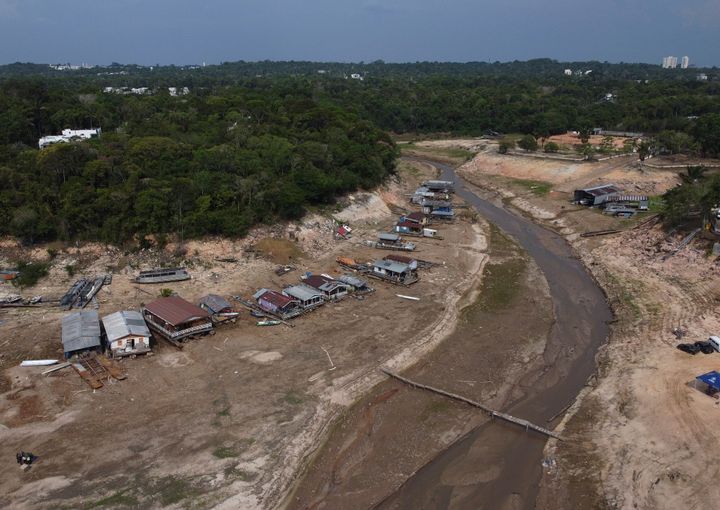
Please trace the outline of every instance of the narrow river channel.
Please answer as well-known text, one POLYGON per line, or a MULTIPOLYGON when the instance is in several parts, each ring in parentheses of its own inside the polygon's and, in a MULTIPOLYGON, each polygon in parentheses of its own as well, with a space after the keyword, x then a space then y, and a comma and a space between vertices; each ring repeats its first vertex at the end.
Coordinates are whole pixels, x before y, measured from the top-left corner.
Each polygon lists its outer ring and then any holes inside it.
MULTIPOLYGON (((607 339, 612 313, 602 291, 574 254, 568 243, 559 235, 523 217, 480 197, 468 189, 451 166, 431 161, 423 161, 441 170, 441 179, 455 181, 458 195, 486 219, 514 238, 530 255, 544 274, 549 286, 556 320, 551 331, 544 355, 544 365, 537 373, 527 374, 523 383, 524 396, 503 411, 543 425, 572 402, 596 368, 595 357, 597 350, 607 339)), ((538 434, 530 434, 507 424, 492 422, 478 428, 451 446, 404 483, 402 487, 376 507, 382 509, 425 509, 534 508, 542 471, 542 452, 546 439, 538 434), (491 482, 466 486, 449 485, 443 480, 454 478, 445 474, 477 469, 479 458, 468 453, 479 444, 488 444, 494 453, 488 462, 496 459, 501 451, 501 471, 491 482)))
MULTIPOLYGON (((563 237, 506 207, 499 200, 476 193, 447 164, 411 158, 415 161, 432 165, 440 171, 440 179, 456 182, 456 194, 502 233, 527 262, 528 271, 541 272, 548 285, 541 290, 507 273, 492 285, 512 286, 520 293, 512 306, 494 312, 474 310, 435 351, 406 372, 424 382, 444 379, 444 374, 452 373, 455 380, 499 377, 498 383, 513 391, 499 410, 552 429, 560 413, 571 404, 596 369, 595 354, 607 339, 612 314, 604 294, 563 237), (531 361, 510 373, 500 373, 516 356, 515 351, 530 337, 543 339, 531 361)), ((417 471, 405 471, 409 451, 428 457, 422 434, 411 435, 417 430, 423 430, 423 414, 429 394, 413 402, 415 392, 399 390, 396 382, 388 381, 380 385, 338 424, 326 447, 300 483, 289 509, 298 510, 337 508, 362 509, 372 505, 380 510, 460 510, 533 508, 538 495, 546 437, 505 422, 487 420, 443 450, 417 471), (374 419, 374 408, 382 409, 374 419), (382 404, 392 398, 393 405, 382 404), (413 422, 411 429, 402 425, 413 422)), ((490 252, 498 252, 501 260, 509 254, 498 240, 491 242, 490 252)))

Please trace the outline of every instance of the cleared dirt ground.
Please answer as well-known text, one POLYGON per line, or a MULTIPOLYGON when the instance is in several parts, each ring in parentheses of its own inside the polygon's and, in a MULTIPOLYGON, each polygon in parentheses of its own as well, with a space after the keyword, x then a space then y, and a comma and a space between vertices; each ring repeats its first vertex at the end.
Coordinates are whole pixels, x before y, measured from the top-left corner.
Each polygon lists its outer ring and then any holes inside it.
MULTIPOLYGON (((610 218, 569 204, 569 191, 603 180, 651 194, 661 193, 676 182, 676 170, 639 170, 633 161, 621 158, 604 163, 569 164, 556 161, 537 161, 497 155, 490 148, 464 167, 462 174, 473 183, 502 194, 506 203, 565 234, 606 291, 617 318, 608 343, 598 356, 599 371, 565 418, 558 431, 572 440, 561 443, 550 441, 546 449, 548 461, 538 508, 699 508, 715 504, 720 498, 720 490, 713 482, 720 453, 718 423, 720 403, 693 386, 695 376, 720 367, 720 354, 690 356, 674 348, 679 341, 693 342, 720 332, 720 265, 708 254, 709 242, 699 239, 673 257, 663 260, 684 236, 683 232, 669 236, 657 226, 628 230, 643 218, 629 221, 610 218), (622 234, 595 238, 580 238, 577 233, 604 228, 629 229, 622 234), (676 327, 686 331, 684 339, 678 340, 672 332, 676 327), (538 192, 537 183, 551 183, 538 192)), ((662 157, 652 161, 662 165, 662 157)))
MULTIPOLYGON (((258 328, 245 311, 236 325, 221 326, 215 335, 192 341, 181 351, 160 342, 152 357, 124 360, 128 378, 93 392, 68 368, 49 378, 39 375, 41 369, 16 366, 24 358, 61 358, 60 321, 64 313, 52 305, 36 309, 1 309, 0 360, 4 380, 0 402, 0 494, 0 506, 21 508, 166 507, 270 508, 276 505, 305 461, 323 439, 331 422, 352 402, 385 377, 376 370, 381 364, 402 369, 435 346, 452 328, 457 315, 456 301, 471 287, 483 265, 485 238, 479 225, 467 219, 439 229, 445 240, 418 240, 417 257, 445 264, 422 272, 420 282, 406 289, 375 282, 376 292, 362 300, 348 298, 293 321, 295 327, 258 328), (13 455, 21 449, 35 453, 40 459, 27 473, 19 471, 13 455), (397 292, 422 298, 417 302, 397 298, 397 292), (337 368, 331 371, 325 348, 337 368)), ((335 241, 326 216, 311 216, 302 224, 259 230, 243 241, 209 240, 134 254, 96 245, 60 249, 52 263, 51 275, 21 294, 59 298, 73 281, 64 266, 73 265, 80 274, 91 275, 114 271, 113 283, 99 292, 100 315, 138 306, 155 298, 164 286, 193 301, 207 293, 250 296, 257 288, 297 282, 302 271, 338 273, 335 257, 342 255, 368 261, 388 254, 362 245, 362 241, 391 226, 399 207, 408 207, 405 195, 425 176, 422 169, 402 167, 402 180, 374 194, 353 196, 343 217, 355 228, 351 241, 335 241), (189 265, 192 281, 154 286, 137 286, 129 281, 138 269, 173 260, 189 265), (273 273, 276 263, 290 260, 300 268, 279 278, 273 273), (235 257, 237 262, 216 261, 235 257)), ((45 247, 28 252, 10 241, 3 242, 2 265, 21 258, 49 259, 45 247)), ((1 291, 15 294, 15 288, 4 286, 1 291)))

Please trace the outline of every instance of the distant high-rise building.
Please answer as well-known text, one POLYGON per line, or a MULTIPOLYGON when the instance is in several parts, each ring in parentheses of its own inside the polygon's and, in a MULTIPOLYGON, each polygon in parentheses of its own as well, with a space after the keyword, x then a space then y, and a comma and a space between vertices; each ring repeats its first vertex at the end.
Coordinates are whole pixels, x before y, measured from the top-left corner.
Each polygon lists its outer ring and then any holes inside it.
POLYGON ((689 66, 689 57, 687 56, 683 56, 681 60, 681 68, 683 69, 687 69, 689 66))
POLYGON ((673 69, 677 67, 677 57, 673 56, 666 56, 668 57, 664 57, 662 63, 662 67, 668 69, 668 68, 672 68, 673 69))

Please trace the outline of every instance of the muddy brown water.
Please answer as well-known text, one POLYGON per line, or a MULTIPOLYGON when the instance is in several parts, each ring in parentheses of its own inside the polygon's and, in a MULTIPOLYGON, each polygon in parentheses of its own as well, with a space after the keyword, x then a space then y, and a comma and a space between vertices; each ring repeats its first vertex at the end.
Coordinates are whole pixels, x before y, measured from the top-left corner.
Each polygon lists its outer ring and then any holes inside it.
MULTIPOLYGON (((524 249, 544 275, 549 288, 555 320, 550 329, 541 359, 531 364, 518 380, 504 382, 517 386, 516 397, 500 410, 542 425, 563 411, 574 399, 596 369, 595 354, 608 335, 612 314, 602 291, 561 236, 505 208, 491 198, 482 198, 468 188, 450 166, 432 161, 414 159, 433 165, 441 171, 440 179, 456 181, 456 195, 462 198, 481 215, 511 237, 524 249)), ((374 508, 381 509, 471 509, 534 508, 542 472, 543 449, 546 441, 544 436, 501 421, 487 421, 445 449, 402 483, 396 491, 384 497, 374 508)), ((528 321, 526 328, 538 327, 536 322, 528 321)), ((523 318, 519 313, 516 321, 521 325, 523 318)), ((477 337, 481 340, 483 332, 478 330, 477 337)), ((370 441, 383 440, 377 437, 370 441)))

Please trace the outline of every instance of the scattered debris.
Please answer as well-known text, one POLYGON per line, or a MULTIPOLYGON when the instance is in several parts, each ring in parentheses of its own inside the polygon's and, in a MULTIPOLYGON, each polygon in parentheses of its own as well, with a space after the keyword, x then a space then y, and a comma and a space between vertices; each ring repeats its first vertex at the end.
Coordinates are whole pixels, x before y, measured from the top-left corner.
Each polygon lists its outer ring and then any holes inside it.
POLYGON ((326 354, 331 366, 330 367, 328 370, 331 371, 335 370, 337 368, 331 358, 329 353, 325 348, 321 346, 321 348, 325 353, 326 354))
POLYGON ((47 366, 57 364, 59 360, 51 359, 47 359, 43 360, 25 360, 21 362, 20 366, 22 367, 43 366, 47 366))
POLYGON ((74 307, 79 308, 84 308, 93 298, 101 288, 105 285, 107 280, 106 275, 92 279, 82 278, 76 281, 60 301, 60 306, 68 311, 74 307))
POLYGON ((396 296, 403 299, 416 301, 420 301, 420 298, 412 296, 397 294, 396 295, 396 296))
POLYGON ((51 368, 42 372, 41 371, 41 375, 45 375, 47 376, 49 374, 71 366, 71 362, 66 362, 61 364, 54 366, 51 368))
POLYGON ((276 275, 281 276, 290 272, 296 270, 296 267, 291 265, 282 265, 277 268, 276 267, 275 273, 276 275))

